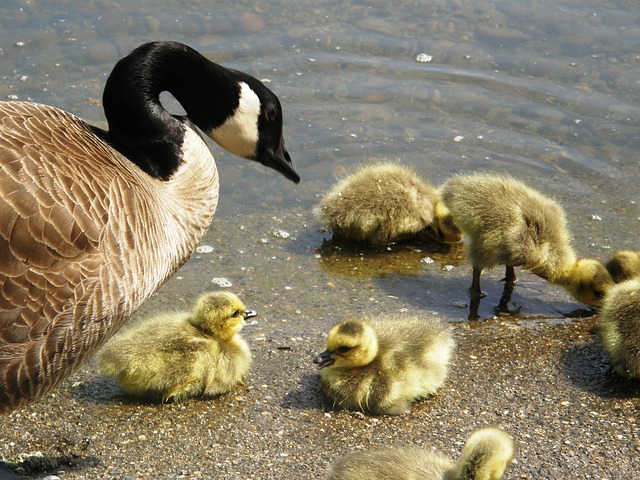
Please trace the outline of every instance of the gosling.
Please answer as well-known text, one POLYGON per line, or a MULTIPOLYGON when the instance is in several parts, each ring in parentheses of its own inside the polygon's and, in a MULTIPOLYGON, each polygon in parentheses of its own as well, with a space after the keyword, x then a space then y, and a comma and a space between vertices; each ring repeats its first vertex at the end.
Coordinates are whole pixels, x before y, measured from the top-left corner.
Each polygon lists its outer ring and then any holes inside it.
POLYGON ((117 380, 125 393, 137 397, 146 397, 152 400, 164 402, 171 401, 178 402, 191 397, 205 396, 210 397, 226 393, 235 385, 242 382, 251 364, 251 355, 248 345, 239 335, 246 319, 256 315, 255 311, 247 310, 237 295, 223 291, 217 291, 200 296, 192 312, 166 314, 144 320, 114 337, 103 347, 98 356, 98 366, 104 374, 117 380))
POLYGON ((416 479, 427 480, 497 480, 501 478, 514 457, 515 449, 511 437, 501 430, 494 428, 483 428, 474 432, 467 441, 457 464, 443 454, 416 448, 387 448, 353 453, 338 459, 334 464, 326 480, 412 480, 416 479))
POLYGON ((470 320, 477 320, 480 297, 480 276, 483 269, 501 265, 506 265, 505 286, 498 308, 500 312, 509 312, 508 307, 516 280, 515 267, 521 266, 553 284, 563 286, 579 301, 591 306, 598 306, 613 282, 605 267, 599 261, 590 259, 577 259, 570 243, 570 235, 562 207, 539 192, 506 175, 473 174, 453 177, 442 186, 442 200, 453 216, 456 223, 468 239, 468 255, 473 265, 473 278, 471 288, 470 320))
POLYGON ((621 376, 628 378, 640 378, 640 277, 625 281, 612 287, 605 298, 600 314, 600 326, 599 333, 606 350, 611 359, 612 369, 621 376))
POLYGON ((366 321, 359 319, 351 319, 338 322, 329 332, 325 350, 313 360, 320 372, 320 383, 327 402, 334 408, 358 411, 373 415, 400 415, 408 412, 410 402, 436 393, 446 379, 454 342, 450 329, 436 319, 416 316, 400 315, 388 317, 380 317, 366 321))
POLYGON ((607 262, 606 267, 612 278, 615 283, 619 283, 634 277, 640 276, 640 251, 622 250, 614 253, 610 260, 607 262))
POLYGON ((355 173, 344 178, 328 192, 314 210, 315 215, 336 237, 373 245, 387 245, 402 241, 435 241, 441 243, 455 243, 460 241, 461 233, 440 200, 437 190, 409 167, 393 163, 381 163, 372 165, 361 166, 355 173))

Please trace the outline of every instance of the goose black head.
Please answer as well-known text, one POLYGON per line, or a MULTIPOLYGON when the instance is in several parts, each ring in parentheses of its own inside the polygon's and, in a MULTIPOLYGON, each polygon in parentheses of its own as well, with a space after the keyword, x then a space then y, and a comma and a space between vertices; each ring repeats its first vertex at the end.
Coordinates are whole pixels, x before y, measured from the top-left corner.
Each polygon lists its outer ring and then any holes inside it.
POLYGON ((182 106, 191 121, 221 146, 235 155, 256 161, 279 172, 296 183, 301 179, 293 167, 282 134, 282 108, 276 95, 257 79, 243 72, 226 68, 211 61, 192 48, 177 42, 152 42, 140 46, 116 64, 105 86, 103 101, 109 126, 108 134, 101 133, 119 150, 153 176, 168 178, 182 161, 180 148, 184 126, 165 110, 160 101, 160 93, 169 91, 182 106))

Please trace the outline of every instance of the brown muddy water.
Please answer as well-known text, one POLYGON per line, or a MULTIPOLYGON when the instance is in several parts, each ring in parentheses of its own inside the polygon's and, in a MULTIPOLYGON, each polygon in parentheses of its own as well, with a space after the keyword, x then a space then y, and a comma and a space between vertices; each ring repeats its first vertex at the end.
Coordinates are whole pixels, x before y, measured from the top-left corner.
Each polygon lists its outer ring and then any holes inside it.
POLYGON ((188 309, 201 292, 217 288, 223 278, 259 316, 242 331, 254 352, 254 366, 246 386, 217 399, 162 406, 130 401, 90 363, 45 399, 0 419, 0 457, 17 461, 30 477, 53 475, 63 479, 124 478, 320 479, 333 458, 354 450, 386 445, 415 445, 457 456, 470 432, 485 425, 499 425, 513 436, 519 452, 506 478, 539 479, 632 479, 640 477, 639 384, 614 377, 595 333, 597 318, 563 291, 523 272, 512 300, 522 308, 517 318, 494 318, 492 312, 500 297, 502 270, 484 274, 480 324, 468 324, 466 303, 472 273, 461 244, 445 249, 414 245, 372 250, 333 244, 310 212, 328 186, 363 162, 396 160, 412 166, 436 184, 459 172, 489 169, 512 173, 558 200, 565 207, 578 254, 605 260, 616 249, 637 247, 640 222, 639 116, 640 12, 635 3, 570 0, 532 2, 468 0, 342 2, 332 1, 259 2, 153 1, 6 1, 0 5, 0 99, 30 100, 55 105, 104 127, 100 98, 106 77, 116 60, 142 42, 165 38, 189 43, 215 61, 260 77, 281 97, 285 115, 285 138, 302 182, 298 185, 211 145, 220 170, 221 198, 218 212, 201 250, 135 316, 145 316, 161 310, 188 309), (408 416, 372 418, 324 410, 311 358, 323 348, 328 327, 344 316, 421 310, 451 323, 458 345, 450 377, 436 397, 414 405, 408 416), (33 455, 21 464, 18 454, 33 455))

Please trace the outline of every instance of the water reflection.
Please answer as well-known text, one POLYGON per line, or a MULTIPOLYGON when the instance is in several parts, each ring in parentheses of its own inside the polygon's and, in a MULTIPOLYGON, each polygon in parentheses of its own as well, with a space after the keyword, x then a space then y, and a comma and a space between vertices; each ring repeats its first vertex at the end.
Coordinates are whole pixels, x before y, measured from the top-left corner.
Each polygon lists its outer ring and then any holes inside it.
POLYGON ((459 265, 464 257, 463 249, 461 244, 451 245, 425 244, 417 246, 409 245, 397 245, 386 247, 365 247, 338 240, 330 240, 324 239, 319 249, 319 263, 323 270, 333 275, 357 278, 371 278, 389 275, 421 275, 427 266, 435 265, 439 268, 446 270, 459 265))

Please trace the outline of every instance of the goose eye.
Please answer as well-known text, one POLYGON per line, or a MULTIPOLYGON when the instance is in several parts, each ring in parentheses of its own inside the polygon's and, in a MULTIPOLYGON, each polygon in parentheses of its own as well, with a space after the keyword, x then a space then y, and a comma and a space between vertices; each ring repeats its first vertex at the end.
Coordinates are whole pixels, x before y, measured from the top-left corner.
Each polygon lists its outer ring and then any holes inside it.
POLYGON ((265 113, 266 118, 268 122, 274 122, 277 118, 277 112, 278 112, 277 108, 273 103, 272 105, 271 103, 266 106, 265 113))
POLYGON ((337 349, 338 353, 343 354, 348 352, 351 348, 351 347, 346 346, 342 346, 337 349))
POLYGON ((604 292, 600 291, 594 291, 594 294, 595 298, 600 299, 601 299, 605 296, 604 292))
POLYGON ((237 318, 240 314, 241 312, 238 310, 237 310, 230 316, 233 318, 237 318))

